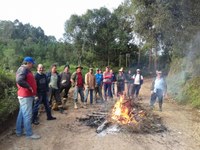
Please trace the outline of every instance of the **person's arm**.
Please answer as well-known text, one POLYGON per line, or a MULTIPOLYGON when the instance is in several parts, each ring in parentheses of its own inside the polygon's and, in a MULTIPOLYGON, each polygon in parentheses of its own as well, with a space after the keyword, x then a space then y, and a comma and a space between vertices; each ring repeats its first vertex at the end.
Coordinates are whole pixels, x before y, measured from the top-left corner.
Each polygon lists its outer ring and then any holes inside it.
POLYGON ((151 86, 151 94, 155 93, 154 92, 155 79, 154 79, 151 86))
POLYGON ((141 74, 140 85, 142 85, 144 81, 144 80, 142 75, 141 74))
POLYGON ((167 95, 167 84, 165 78, 164 80, 164 95, 163 96, 167 95))
POLYGON ((32 89, 26 80, 26 76, 28 72, 27 68, 23 67, 21 67, 17 70, 16 77, 16 83, 20 86, 24 88, 32 89))
POLYGON ((75 84, 76 72, 74 72, 71 76, 70 80, 72 84, 72 86, 75 86, 75 84))

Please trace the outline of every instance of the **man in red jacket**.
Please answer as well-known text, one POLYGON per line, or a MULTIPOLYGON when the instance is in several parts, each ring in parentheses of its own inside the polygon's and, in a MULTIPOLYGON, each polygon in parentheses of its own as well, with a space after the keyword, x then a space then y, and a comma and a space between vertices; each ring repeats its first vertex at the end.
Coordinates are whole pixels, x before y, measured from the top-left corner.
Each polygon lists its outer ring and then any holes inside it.
POLYGON ((32 107, 35 94, 36 96, 37 87, 36 82, 34 76, 31 71, 31 69, 35 63, 34 59, 31 57, 25 57, 23 61, 23 63, 18 69, 16 73, 16 81, 18 89, 18 93, 17 91, 20 107, 16 123, 16 132, 17 136, 21 136, 24 133, 26 133, 26 137, 30 139, 38 139, 41 137, 38 135, 33 133, 32 130, 31 122, 32 112, 32 107), (23 127, 26 130, 24 131, 23 132, 23 127))

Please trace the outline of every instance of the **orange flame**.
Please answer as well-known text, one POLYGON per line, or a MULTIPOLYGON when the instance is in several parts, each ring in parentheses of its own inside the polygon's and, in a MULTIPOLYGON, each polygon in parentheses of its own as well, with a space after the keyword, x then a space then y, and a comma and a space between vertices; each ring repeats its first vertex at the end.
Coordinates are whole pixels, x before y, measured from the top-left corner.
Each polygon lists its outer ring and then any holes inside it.
MULTIPOLYGON (((112 111, 112 119, 113 119, 122 124, 136 124, 139 122, 137 121, 136 121, 133 114, 132 115, 132 110, 133 110, 130 103, 129 102, 130 106, 129 107, 123 104, 127 102, 124 101, 124 98, 121 96, 119 100, 118 100, 114 106, 113 110, 112 111)), ((141 118, 142 116, 142 114, 141 116, 139 112, 138 114, 141 118)))

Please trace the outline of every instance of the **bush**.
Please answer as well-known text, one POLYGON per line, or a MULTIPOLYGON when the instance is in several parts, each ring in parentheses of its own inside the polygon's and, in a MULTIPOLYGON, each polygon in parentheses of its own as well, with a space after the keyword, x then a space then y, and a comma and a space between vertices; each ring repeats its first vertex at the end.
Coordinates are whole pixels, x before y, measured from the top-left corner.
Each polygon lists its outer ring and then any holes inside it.
POLYGON ((17 93, 16 95, 17 89, 16 87, 14 75, 1 69, 0 70, 0 122, 5 121, 10 114, 14 113, 17 109, 18 108, 17 93))
POLYGON ((191 105, 198 108, 200 108, 200 92, 199 94, 200 88, 200 77, 196 77, 194 78, 193 78, 187 82, 183 90, 183 95, 185 102, 193 104, 191 105))

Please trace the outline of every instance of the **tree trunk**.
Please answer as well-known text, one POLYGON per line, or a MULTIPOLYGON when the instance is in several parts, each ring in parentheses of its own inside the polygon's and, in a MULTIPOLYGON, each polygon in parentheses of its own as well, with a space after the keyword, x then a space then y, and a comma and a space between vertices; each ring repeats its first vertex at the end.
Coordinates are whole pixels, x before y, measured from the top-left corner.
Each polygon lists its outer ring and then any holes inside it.
POLYGON ((152 58, 152 49, 149 49, 149 60, 148 69, 150 73, 151 70, 152 58))
POLYGON ((155 48, 155 52, 154 65, 154 71, 158 70, 157 69, 157 62, 158 58, 157 53, 157 48, 155 48))
POLYGON ((138 54, 138 60, 137 65, 139 66, 140 65, 141 55, 141 49, 139 49, 138 54))

